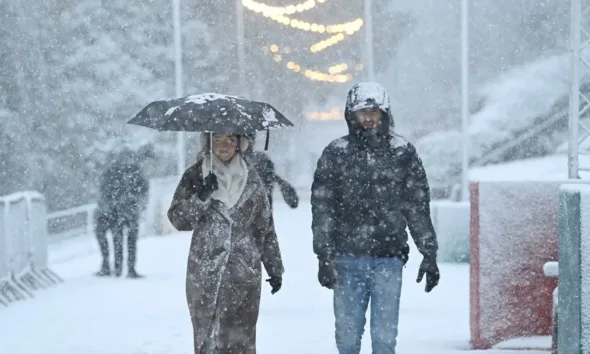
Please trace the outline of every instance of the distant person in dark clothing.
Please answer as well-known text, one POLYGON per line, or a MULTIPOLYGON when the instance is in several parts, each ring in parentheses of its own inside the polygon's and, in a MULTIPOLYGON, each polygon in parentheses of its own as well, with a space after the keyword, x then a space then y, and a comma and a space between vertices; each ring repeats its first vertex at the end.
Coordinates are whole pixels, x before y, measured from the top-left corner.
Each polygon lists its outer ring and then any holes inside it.
POLYGON ((142 277, 135 270, 140 213, 145 207, 149 188, 149 182, 142 173, 141 164, 148 158, 153 158, 153 151, 149 148, 137 155, 130 151, 125 151, 117 156, 108 166, 101 177, 100 186, 100 197, 96 214, 95 232, 103 259, 101 268, 97 275, 102 276, 111 276, 109 247, 106 234, 109 230, 113 234, 114 254, 115 258, 114 267, 114 275, 118 277, 122 275, 123 267, 123 242, 125 229, 127 229, 127 240, 128 252, 127 265, 128 277, 133 278, 142 277))
POLYGON ((273 193, 275 181, 279 186, 286 204, 292 208, 297 208, 299 200, 299 198, 295 189, 292 185, 277 175, 275 169, 274 164, 270 158, 266 153, 259 151, 254 151, 255 140, 256 136, 255 133, 247 136, 253 142, 247 153, 247 158, 256 170, 263 182, 266 188, 270 204, 272 210, 273 200, 273 193))

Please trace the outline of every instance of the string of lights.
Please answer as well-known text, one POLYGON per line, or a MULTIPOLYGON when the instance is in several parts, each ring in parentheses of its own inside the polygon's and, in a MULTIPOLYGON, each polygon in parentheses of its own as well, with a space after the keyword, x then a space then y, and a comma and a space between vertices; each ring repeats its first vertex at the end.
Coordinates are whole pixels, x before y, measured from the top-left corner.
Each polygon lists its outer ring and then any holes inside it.
MULTIPOLYGON (((313 81, 318 81, 336 83, 344 83, 349 81, 352 79, 352 75, 350 73, 346 74, 338 73, 333 74, 310 69, 308 68, 304 68, 299 64, 293 60, 289 60, 286 64, 286 68, 294 72, 303 74, 304 76, 313 81)), ((279 48, 276 44, 270 45, 270 51, 274 53, 273 58, 274 62, 280 63, 284 60, 283 55, 279 53, 279 48)))
MULTIPOLYGON (((314 23, 292 18, 287 15, 304 12, 313 8, 319 3, 323 3, 328 0, 307 0, 294 5, 282 6, 271 6, 252 0, 242 0, 242 5, 249 10, 262 15, 286 26, 290 26, 303 31, 323 34, 324 33, 332 34, 332 36, 326 39, 311 45, 308 49, 313 53, 317 53, 344 40, 346 35, 353 35, 361 29, 364 23, 362 19, 358 18, 352 21, 336 24, 329 25, 314 23)), ((352 80, 352 73, 346 73, 349 64, 343 63, 329 67, 328 72, 319 71, 308 68, 302 68, 302 66, 293 60, 289 60, 286 64, 287 69, 297 73, 301 73, 310 80, 335 83, 345 83, 352 80)), ((278 45, 274 44, 264 48, 266 52, 269 48, 273 55, 273 60, 279 64, 284 60, 283 55, 290 52, 287 47, 280 54, 278 45)), ((356 65, 357 71, 361 71, 363 66, 356 65)))
MULTIPOLYGON (((351 35, 358 31, 363 26, 363 20, 358 18, 353 21, 338 24, 328 25, 319 24, 291 18, 285 14, 291 14, 297 12, 302 12, 310 9, 314 7, 317 2, 309 0, 303 3, 296 5, 292 5, 285 7, 270 7, 261 3, 258 3, 252 0, 242 0, 242 5, 248 9, 256 13, 262 13, 262 15, 286 26, 290 26, 297 29, 319 33, 328 33, 333 34, 343 32, 351 35)), ((325 1, 316 0, 320 3, 325 1)))
POLYGON ((342 63, 330 67, 327 71, 331 74, 336 74, 344 72, 347 70, 348 70, 348 64, 346 63, 342 63))
MULTIPOLYGON (((280 6, 271 6, 251 0, 242 0, 242 4, 247 8, 257 13, 262 13, 265 17, 270 18, 284 25, 303 30, 318 33, 336 33, 328 38, 310 46, 310 51, 315 54, 340 42, 345 39, 345 34, 352 35, 362 27, 363 23, 362 19, 357 19, 347 23, 328 26, 288 18, 286 15, 291 15, 297 12, 300 13, 311 9, 316 6, 316 1, 309 0, 296 5, 280 6)), ((296 73, 301 73, 309 79, 316 81, 335 82, 343 83, 352 80, 352 74, 342 74, 349 69, 348 63, 341 63, 329 67, 327 73, 302 68, 301 65, 292 60, 286 62, 286 68, 296 73)), ((330 111, 316 111, 308 112, 305 116, 307 120, 335 121, 343 119, 343 111, 337 107, 333 107, 330 111)), ((273 54, 273 60, 278 63, 283 62, 283 55, 292 52, 289 47, 280 48, 283 54, 279 53, 279 46, 275 44, 263 48, 266 51, 270 50, 273 54)), ((364 70, 364 64, 360 63, 355 65, 355 70, 358 72, 364 70)), ((327 0, 317 0, 317 3, 323 3, 327 0)))
POLYGON ((301 13, 310 10, 315 7, 319 3, 323 3, 328 0, 307 0, 300 3, 284 6, 272 6, 257 2, 253 0, 242 0, 242 5, 249 9, 258 13, 265 13, 271 15, 291 15, 297 13, 301 13))
POLYGON ((352 35, 358 31, 363 25, 363 20, 359 18, 353 21, 331 25, 326 25, 308 22, 301 20, 289 18, 288 15, 309 10, 315 7, 317 3, 323 3, 328 0, 307 0, 299 4, 284 6, 272 6, 257 2, 253 0, 242 0, 242 5, 248 9, 257 13, 261 13, 266 17, 271 19, 286 26, 290 26, 297 29, 305 31, 309 31, 322 34, 324 33, 335 34, 329 38, 313 44, 310 48, 311 53, 317 53, 340 42, 345 38, 344 34, 352 35))
POLYGON ((318 111, 314 111, 306 113, 305 116, 307 120, 321 120, 325 121, 342 120, 344 116, 344 111, 336 107, 334 107, 329 111, 324 111, 326 112, 318 111))
POLYGON ((349 74, 331 74, 313 70, 307 69, 304 73, 306 77, 313 81, 318 81, 334 83, 345 83, 352 80, 352 74, 348 73, 349 74))
POLYGON ((308 32, 309 31, 322 34, 325 33, 334 34, 342 32, 351 35, 355 33, 361 29, 364 23, 362 19, 358 18, 352 21, 337 24, 327 25, 309 22, 288 17, 284 15, 276 15, 263 14, 264 16, 284 25, 308 32))
MULTIPOLYGON (((329 67, 328 72, 325 72, 304 68, 298 63, 292 60, 288 60, 286 64, 287 69, 297 73, 302 73, 304 76, 313 81, 317 81, 335 83, 345 83, 352 80, 352 74, 346 72, 349 68, 348 63, 341 63, 329 67)), ((289 50, 280 51, 279 45, 273 44, 263 49, 272 53, 273 53, 273 60, 278 63, 285 61, 284 55, 291 51, 289 50)), ((357 72, 364 70, 364 64, 360 63, 354 66, 357 72)))
POLYGON ((340 41, 344 40, 345 36, 342 32, 332 36, 327 39, 314 44, 309 48, 312 53, 316 53, 321 51, 340 42, 340 41))

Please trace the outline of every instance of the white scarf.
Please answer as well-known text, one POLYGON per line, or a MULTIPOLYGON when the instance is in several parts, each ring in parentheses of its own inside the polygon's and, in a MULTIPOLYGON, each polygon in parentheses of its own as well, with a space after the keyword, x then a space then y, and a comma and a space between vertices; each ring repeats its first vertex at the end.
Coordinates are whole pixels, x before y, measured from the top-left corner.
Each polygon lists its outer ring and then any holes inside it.
POLYGON ((218 200, 226 204, 227 208, 230 209, 238 202, 245 188, 248 175, 248 167, 243 157, 238 152, 228 164, 223 163, 215 154, 206 154, 202 164, 203 179, 209 174, 211 163, 210 156, 213 155, 213 172, 217 178, 219 188, 211 194, 211 198, 218 200))

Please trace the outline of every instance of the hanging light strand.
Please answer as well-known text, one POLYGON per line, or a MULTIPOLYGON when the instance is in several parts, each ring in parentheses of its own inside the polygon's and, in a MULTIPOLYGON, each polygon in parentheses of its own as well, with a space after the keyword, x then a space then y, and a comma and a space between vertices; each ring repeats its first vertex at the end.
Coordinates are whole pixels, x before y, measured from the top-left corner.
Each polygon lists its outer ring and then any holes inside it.
POLYGON ((311 9, 315 7, 317 3, 323 3, 328 0, 308 0, 295 5, 281 6, 271 6, 251 0, 242 0, 242 5, 253 12, 261 13, 266 17, 286 26, 305 31, 309 31, 322 34, 325 33, 333 34, 333 36, 312 45, 309 50, 313 53, 317 53, 326 49, 344 40, 346 35, 352 35, 360 30, 363 25, 363 21, 360 17, 352 21, 338 24, 328 25, 313 23, 291 18, 287 16, 298 12, 303 12, 311 9))
MULTIPOLYGON (((291 60, 292 61, 287 61, 286 65, 287 69, 297 73, 301 73, 311 80, 336 83, 344 83, 352 80, 352 73, 344 73, 351 68, 349 64, 345 63, 337 64, 329 67, 327 73, 310 69, 305 69, 299 64, 291 60)), ((266 53, 271 52, 273 56, 273 60, 278 63, 285 61, 283 55, 291 52, 290 48, 287 47, 282 50, 276 43, 262 48, 266 53)), ((354 66, 354 71, 359 72, 364 70, 364 63, 359 63, 354 66)))
POLYGON ((336 107, 334 107, 329 111, 312 111, 305 114, 306 119, 309 120, 321 120, 325 121, 338 120, 342 120, 344 116, 344 112, 340 109, 336 107))
POLYGON ((342 63, 330 67, 328 70, 330 74, 336 74, 347 71, 348 69, 348 64, 346 63, 342 63))
POLYGON ((312 9, 319 3, 323 3, 328 0, 307 0, 300 3, 284 6, 272 6, 252 0, 242 0, 242 5, 251 10, 257 13, 263 13, 271 15, 291 15, 297 13, 301 13, 312 9))
POLYGON ((363 24, 363 20, 359 17, 353 21, 338 24, 328 25, 318 24, 291 18, 285 14, 290 14, 294 6, 296 12, 301 12, 313 8, 317 1, 307 1, 297 5, 292 5, 285 7, 272 7, 250 0, 242 0, 242 5, 247 8, 247 9, 256 13, 262 13, 265 17, 273 19, 273 20, 286 26, 290 26, 297 29, 319 33, 329 33, 334 34, 344 32, 351 35, 359 30, 363 24), (286 8, 290 9, 288 12, 286 8))
POLYGON ((358 18, 352 21, 337 24, 329 25, 308 22, 296 19, 293 19, 284 15, 272 15, 262 14, 266 17, 273 19, 273 20, 286 26, 290 26, 297 29, 305 31, 309 31, 322 34, 325 33, 334 34, 342 32, 351 35, 360 30, 364 23, 362 19, 358 18))
POLYGON ((351 73, 345 74, 334 74, 326 73, 309 69, 308 69, 303 73, 306 77, 313 81, 318 81, 334 83, 345 83, 353 79, 351 73))
MULTIPOLYGON (((297 73, 301 73, 307 78, 313 81, 317 81, 335 83, 345 83, 352 80, 352 74, 343 72, 348 68, 348 64, 344 63, 338 64, 330 67, 331 72, 323 72, 302 67, 301 65, 294 61, 290 60, 286 64, 287 69, 297 73)), ((278 63, 280 63, 284 61, 283 53, 281 53, 279 46, 275 44, 265 47, 265 51, 269 49, 273 56, 273 60, 278 63)))
POLYGON ((337 34, 332 36, 325 40, 318 42, 314 44, 310 47, 310 51, 313 53, 317 53, 340 42, 345 39, 345 35, 343 33, 339 33, 337 34))

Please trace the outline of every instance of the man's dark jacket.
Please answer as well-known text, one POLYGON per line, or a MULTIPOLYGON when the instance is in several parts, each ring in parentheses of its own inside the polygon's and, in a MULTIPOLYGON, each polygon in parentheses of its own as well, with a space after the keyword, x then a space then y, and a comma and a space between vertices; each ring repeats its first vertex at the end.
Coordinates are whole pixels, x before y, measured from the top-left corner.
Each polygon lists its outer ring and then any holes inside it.
POLYGON ((268 194, 270 200, 272 200, 273 188, 276 179, 275 176, 276 176, 274 164, 270 158, 264 153, 259 151, 251 151, 248 155, 252 163, 264 184, 268 194))
POLYGON ((268 155, 263 152, 251 150, 247 154, 249 160, 252 164, 261 178, 266 189, 271 207, 272 209, 273 201, 273 191, 275 182, 279 184, 280 189, 286 204, 293 208, 297 208, 299 202, 299 198, 294 187, 276 174, 274 164, 268 155))
POLYGON ((149 182, 143 174, 139 163, 120 157, 115 161, 111 162, 101 177, 99 207, 99 214, 106 216, 112 219, 118 219, 139 218, 139 214, 146 201, 149 188, 149 182))
POLYGON ((348 135, 335 140, 326 147, 318 162, 312 186, 311 202, 313 218, 312 223, 314 251, 320 259, 330 260, 339 255, 379 257, 400 257, 406 261, 409 253, 406 230, 407 226, 421 254, 435 259, 438 246, 430 215, 430 201, 429 188, 424 168, 414 146, 402 137, 393 133, 394 123, 387 94, 380 86, 375 87, 365 84, 357 84, 349 92, 344 116, 350 130, 348 135), (370 107, 380 108, 384 115, 378 127, 370 131, 365 130, 357 125, 354 110, 370 107))

